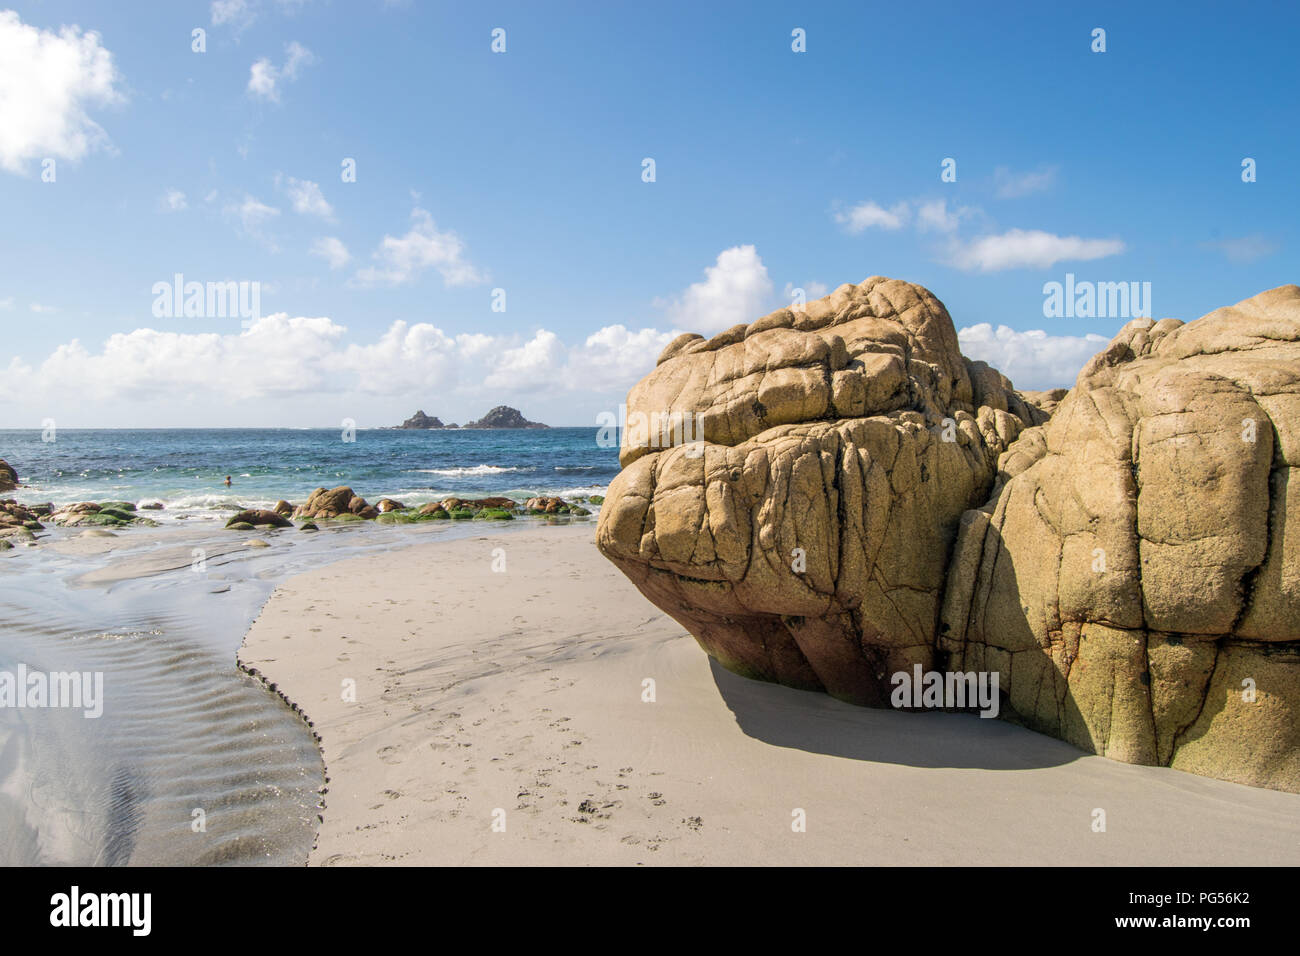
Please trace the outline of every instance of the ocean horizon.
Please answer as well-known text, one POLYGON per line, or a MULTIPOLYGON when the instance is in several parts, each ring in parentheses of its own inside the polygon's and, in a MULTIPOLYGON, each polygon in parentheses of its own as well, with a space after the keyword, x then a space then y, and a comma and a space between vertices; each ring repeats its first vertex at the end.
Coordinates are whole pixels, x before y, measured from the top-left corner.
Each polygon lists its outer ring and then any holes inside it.
POLYGON ((461 429, 435 430, 307 428, 58 429, 50 442, 41 429, 0 429, 6 459, 17 471, 21 484, 8 494, 24 504, 117 500, 162 503, 157 520, 243 508, 267 508, 282 499, 300 503, 314 488, 347 485, 371 501, 387 496, 414 506, 452 496, 475 498, 502 495, 520 500, 540 494, 568 498, 600 493, 619 470, 617 447, 601 447, 597 427, 556 427, 544 429, 461 429))

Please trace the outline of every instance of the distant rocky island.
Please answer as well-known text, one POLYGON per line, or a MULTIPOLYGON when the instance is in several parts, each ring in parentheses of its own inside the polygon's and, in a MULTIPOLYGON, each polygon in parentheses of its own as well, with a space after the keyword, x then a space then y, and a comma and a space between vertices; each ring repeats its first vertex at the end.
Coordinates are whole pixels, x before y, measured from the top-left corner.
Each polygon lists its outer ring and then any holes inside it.
POLYGON ((404 421, 402 425, 397 427, 404 429, 442 429, 459 427, 454 423, 444 425, 439 418, 427 416, 423 410, 417 410, 413 416, 404 421))
POLYGON ((519 410, 506 406, 497 406, 492 409, 480 420, 467 423, 462 427, 468 429, 472 428, 483 429, 491 428, 502 429, 544 429, 550 427, 544 424, 528 421, 522 415, 519 410))
POLYGON ((454 429, 460 427, 468 429, 546 429, 548 425, 529 421, 523 417, 519 410, 506 406, 498 406, 493 408, 479 420, 459 426, 454 423, 443 424, 439 418, 426 415, 423 410, 419 410, 397 428, 404 429, 454 429))

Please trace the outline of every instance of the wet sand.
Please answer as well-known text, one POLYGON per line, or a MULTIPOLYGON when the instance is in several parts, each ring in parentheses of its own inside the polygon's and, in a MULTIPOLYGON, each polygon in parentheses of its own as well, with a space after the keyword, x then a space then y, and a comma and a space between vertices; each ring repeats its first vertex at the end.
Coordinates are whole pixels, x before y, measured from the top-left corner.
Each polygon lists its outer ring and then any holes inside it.
POLYGON ((970 716, 865 710, 816 694, 740 679, 713 664, 681 627, 645 600, 593 547, 594 522, 444 540, 347 560, 293 577, 280 585, 244 639, 239 659, 304 711, 319 736, 329 784, 312 864, 989 864, 1180 865, 1300 863, 1300 795, 1255 789, 1169 770, 1118 764, 1007 723, 970 716), (1105 812, 1105 832, 1093 830, 1098 809, 1105 812), (654 702, 646 701, 645 680, 654 680, 654 702))

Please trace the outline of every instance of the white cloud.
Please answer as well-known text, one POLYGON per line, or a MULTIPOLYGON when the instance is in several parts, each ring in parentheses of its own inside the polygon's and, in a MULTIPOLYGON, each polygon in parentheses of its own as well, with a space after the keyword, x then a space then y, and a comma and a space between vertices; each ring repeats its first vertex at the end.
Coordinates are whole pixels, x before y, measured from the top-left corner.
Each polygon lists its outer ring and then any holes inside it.
POLYGON ((1027 267, 1046 268, 1065 260, 1089 261, 1122 253, 1126 248, 1123 241, 1116 239, 1087 239, 1074 236, 1060 236, 1039 230, 1013 229, 999 235, 988 235, 964 241, 954 240, 949 250, 948 263, 962 270, 988 272, 1027 267))
POLYGON ((82 33, 78 26, 63 26, 57 34, 24 24, 15 11, 0 11, 0 107, 4 111, 0 129, 0 167, 12 173, 23 173, 32 159, 55 158, 77 161, 94 149, 110 146, 108 136, 86 111, 91 107, 111 105, 125 99, 116 87, 120 79, 114 66, 112 54, 102 46, 98 32, 82 33))
POLYGON ((299 180, 289 177, 287 190, 295 211, 301 214, 317 216, 331 221, 334 215, 332 207, 325 199, 319 185, 312 181, 299 180))
POLYGON ((306 48, 294 40, 285 46, 286 58, 283 67, 276 67, 268 57, 260 58, 251 65, 247 90, 250 94, 272 102, 280 102, 280 80, 292 82, 297 79, 302 68, 314 62, 316 57, 306 48))
POLYGON ((214 26, 229 24, 237 26, 245 26, 252 22, 254 15, 247 0, 213 0, 210 9, 211 21, 214 26))
POLYGON ((969 358, 986 362, 1010 378, 1017 387, 1023 389, 1041 389, 1071 386, 1083 366, 1109 342, 1105 336, 1091 333, 1081 336, 1052 336, 1042 330, 1017 331, 1000 324, 996 330, 987 322, 958 330, 959 343, 963 353, 969 358))
POLYGON ((310 254, 324 259, 329 265, 330 269, 334 270, 344 267, 351 260, 351 256, 345 244, 339 239, 335 237, 322 237, 315 240, 310 247, 310 254))
POLYGON ((737 324, 751 322, 768 310, 773 289, 767 270, 753 245, 731 247, 719 254, 714 265, 706 268, 704 281, 692 284, 677 301, 668 304, 670 317, 680 328, 703 333, 721 331, 737 324))
POLYGON ((607 326, 586 337, 582 345, 568 347, 550 330, 540 329, 528 340, 477 333, 450 335, 432 324, 395 321, 372 341, 346 342, 347 328, 326 317, 291 317, 281 312, 255 320, 247 331, 191 332, 144 328, 111 336, 95 351, 75 339, 60 346, 34 367, 14 358, 6 371, 7 395, 22 394, 26 402, 75 393, 99 401, 231 402, 254 399, 338 397, 347 394, 406 396, 428 393, 431 388, 478 398, 486 388, 495 399, 545 390, 560 392, 625 391, 653 367, 659 351, 679 332, 607 326))
POLYGON ((277 88, 277 80, 278 72, 274 66, 268 58, 261 58, 253 63, 250 69, 250 77, 247 88, 250 93, 274 101, 279 101, 279 94, 277 88))
POLYGON ((278 247, 274 240, 267 235, 264 229, 265 225, 280 214, 280 210, 265 204, 248 194, 240 204, 228 204, 224 211, 227 216, 238 220, 240 234, 257 241, 272 251, 278 251, 278 247))
POLYGON ((905 225, 909 217, 909 206, 907 202, 899 202, 888 210, 871 201, 863 201, 846 211, 837 211, 834 218, 851 234, 858 234, 869 228, 879 228, 887 230, 896 230, 905 225))
POLYGON ((454 383, 462 364, 456 341, 438 328, 428 323, 408 324, 400 320, 394 322, 378 341, 368 345, 350 344, 341 351, 327 355, 321 364, 335 376, 341 376, 350 388, 369 394, 399 394, 407 392, 423 392, 432 386, 447 387, 454 383))
POLYGON ((564 360, 564 348, 557 335, 549 330, 541 329, 529 340, 520 346, 503 350, 493 369, 483 382, 487 387, 524 391, 552 388, 557 384, 556 375, 564 360))
POLYGON ((1202 243, 1202 247, 1219 251, 1230 261, 1238 264, 1249 263, 1273 254, 1280 248, 1279 243, 1258 234, 1238 238, 1202 243))
POLYGON ((946 200, 932 200, 921 203, 917 210, 917 230, 923 232, 932 231, 950 233, 957 230, 962 220, 977 214, 979 210, 969 207, 957 207, 949 211, 946 200))
POLYGON ((632 331, 622 324, 607 326, 588 336, 583 345, 570 351, 566 377, 570 388, 585 388, 599 390, 626 389, 653 369, 659 354, 681 331, 674 329, 663 333, 651 327, 632 331))
POLYGON ((187 198, 184 192, 176 189, 168 189, 161 199, 161 208, 167 211, 174 212, 185 211, 188 207, 187 198))
POLYGON ((1048 189, 1054 184, 1057 171, 1057 166, 1046 166, 1034 171, 1014 172, 1004 166, 999 166, 994 171, 994 180, 997 198, 1018 198, 1048 189))
POLYGON ((464 258, 464 245, 460 238, 452 231, 438 232, 428 211, 418 207, 412 211, 413 226, 405 235, 398 237, 386 235, 372 256, 380 264, 359 270, 354 277, 355 282, 362 285, 385 284, 394 286, 411 282, 428 268, 436 269, 447 286, 471 285, 484 281, 486 276, 464 258))
POLYGON ((44 305, 38 302, 32 302, 30 305, 30 311, 39 314, 46 314, 53 313, 57 311, 55 307, 44 305))
POLYGON ((296 41, 291 41, 286 47, 286 62, 280 73, 286 79, 292 81, 297 80, 300 68, 311 64, 316 61, 314 54, 296 41))

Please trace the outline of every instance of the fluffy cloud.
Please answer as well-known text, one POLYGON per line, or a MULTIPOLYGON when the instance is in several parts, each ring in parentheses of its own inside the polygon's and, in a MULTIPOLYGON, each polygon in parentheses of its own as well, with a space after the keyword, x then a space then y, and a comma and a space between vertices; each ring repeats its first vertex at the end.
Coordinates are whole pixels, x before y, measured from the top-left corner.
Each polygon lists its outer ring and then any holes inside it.
POLYGON ((312 244, 309 251, 311 255, 324 259, 329 265, 330 269, 334 270, 344 267, 351 260, 351 256, 345 244, 339 239, 335 237, 322 237, 315 240, 312 244))
POLYGON ((33 159, 50 157, 76 161, 94 149, 109 146, 108 134, 87 113, 91 107, 115 104, 125 99, 116 87, 120 80, 110 52, 102 46, 99 33, 82 33, 78 26, 63 26, 57 34, 24 24, 14 10, 0 11, 0 101, 5 119, 0 124, 0 168, 22 174, 33 159))
POLYGON ((681 333, 677 329, 661 332, 653 328, 631 330, 620 324, 607 326, 588 336, 583 345, 570 351, 567 374, 571 388, 588 388, 596 391, 626 389, 654 368, 658 356, 669 343, 681 333))
POLYGON ((176 189, 168 189, 164 194, 160 202, 161 208, 165 211, 174 212, 185 211, 188 207, 187 198, 184 192, 176 189))
POLYGON ((466 260, 463 242, 454 232, 437 230, 429 212, 417 207, 412 212, 413 225, 405 235, 398 237, 386 235, 372 256, 379 264, 359 270, 354 277, 355 283, 363 285, 385 284, 394 286, 411 282, 429 267, 439 272, 446 286, 470 285, 485 281, 483 274, 466 260))
POLYGON ((946 200, 934 200, 921 203, 917 210, 917 229, 922 232, 933 232, 951 233, 957 230, 962 220, 977 214, 978 210, 970 207, 957 207, 949 211, 946 200))
POLYGON ((247 90, 251 95, 273 102, 280 102, 280 80, 292 82, 297 79, 302 67, 309 65, 315 61, 314 55, 306 48, 294 40, 285 46, 286 58, 282 67, 276 67, 269 58, 263 57, 252 64, 247 90))
POLYGON ((1041 389, 1071 386, 1079 372, 1089 359, 1103 348, 1109 341, 1105 336, 1090 333, 1083 336, 1052 336, 1042 330, 1017 331, 1001 324, 995 328, 987 322, 958 330, 959 343, 963 354, 974 360, 983 360, 1005 374, 1020 389, 1041 389))
POLYGON ((98 401, 157 401, 229 403, 233 401, 342 395, 407 396, 435 389, 477 395, 486 387, 494 398, 539 392, 623 392, 653 367, 658 353, 678 332, 608 326, 588 336, 580 346, 569 347, 551 330, 541 329, 522 343, 517 337, 470 333, 452 336, 432 324, 395 321, 373 341, 345 342, 347 328, 326 317, 293 317, 281 312, 255 320, 246 331, 234 327, 228 332, 187 332, 148 328, 112 335, 94 352, 75 339, 58 347, 35 367, 13 358, 5 374, 13 393, 33 401, 73 393, 98 401))
POLYGON ((896 230, 903 227, 908 221, 910 214, 908 202, 899 202, 888 210, 871 201, 863 201, 847 210, 836 212, 834 217, 850 234, 859 234, 869 228, 879 228, 887 230, 896 230))
POLYGON ((327 381, 322 363, 345 330, 326 318, 291 318, 281 314, 262 318, 243 334, 169 332, 146 328, 110 336, 98 352, 90 352, 76 339, 58 348, 35 370, 14 362, 8 370, 34 392, 55 393, 69 389, 96 400, 119 398, 143 400, 170 400, 199 395, 218 400, 260 398, 322 389, 327 381))
POLYGON ((1051 166, 1043 167, 1037 170, 1024 172, 1014 172, 1003 165, 994 169, 994 181, 997 197, 1002 199, 1011 198, 1018 198, 1049 189, 1055 182, 1057 167, 1051 166))
POLYGON ((327 220, 332 220, 334 216, 332 207, 325 199, 319 185, 312 181, 299 180, 291 177, 287 181, 287 191, 295 211, 300 214, 317 216, 327 220))
POLYGON ((483 382, 490 389, 508 389, 525 392, 556 387, 556 372, 563 362, 564 348, 558 337, 552 331, 541 329, 532 338, 518 347, 503 350, 493 369, 483 382))
POLYGON ((731 247, 719 254, 714 265, 705 269, 705 280, 691 285, 677 301, 659 304, 668 306, 671 318, 679 328, 706 334, 723 330, 737 324, 753 321, 767 310, 772 296, 773 286, 767 270, 753 245, 731 247))
POLYGON ((1049 268, 1058 262, 1069 260, 1088 261, 1122 253, 1126 248, 1123 241, 1116 239, 1087 239, 1074 236, 1060 236, 1039 230, 1013 229, 998 235, 987 235, 964 241, 954 241, 949 250, 948 263, 966 271, 988 272, 1027 267, 1049 268))

